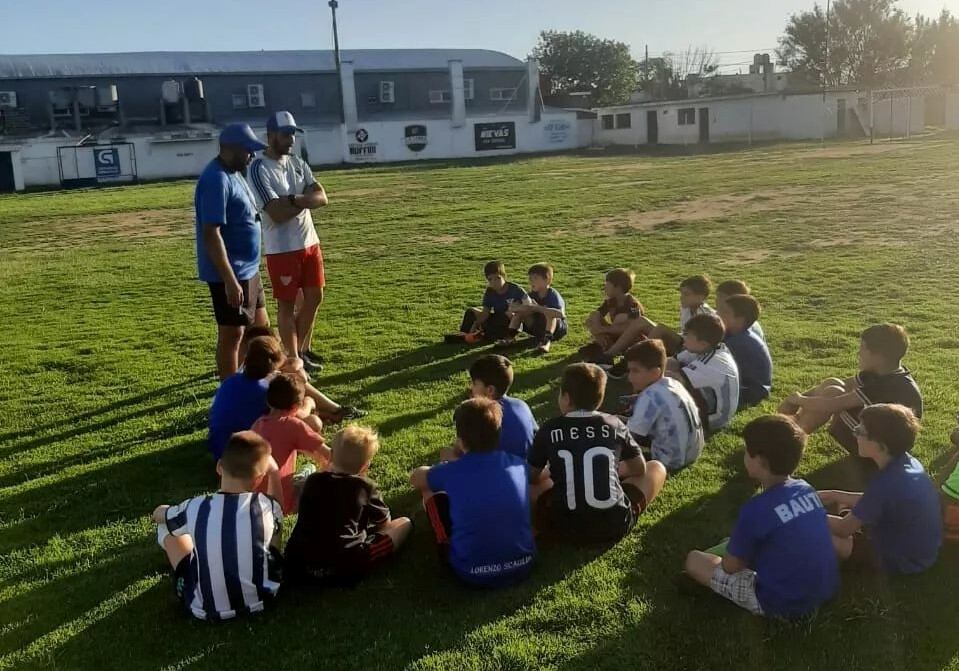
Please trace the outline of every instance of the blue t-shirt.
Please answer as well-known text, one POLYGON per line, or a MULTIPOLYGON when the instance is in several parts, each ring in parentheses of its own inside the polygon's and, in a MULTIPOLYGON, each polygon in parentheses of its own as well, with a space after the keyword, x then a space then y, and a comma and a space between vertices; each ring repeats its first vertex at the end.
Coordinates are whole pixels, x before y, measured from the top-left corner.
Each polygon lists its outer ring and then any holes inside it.
POLYGON ((500 434, 499 449, 518 457, 525 462, 538 426, 528 405, 522 400, 504 395, 498 401, 502 409, 502 424, 500 434))
POLYGON ((493 313, 505 313, 512 302, 520 303, 528 299, 528 295, 524 289, 518 285, 512 282, 506 282, 503 293, 498 293, 489 288, 484 293, 482 305, 493 313))
POLYGON ((790 479, 753 497, 743 506, 728 545, 728 552, 744 561, 756 574, 756 594, 765 614, 786 617, 795 617, 809 613, 834 596, 839 586, 838 562, 827 521, 827 514, 815 490, 802 479, 790 479))
POLYGON ((249 430, 258 418, 269 410, 266 398, 270 378, 255 380, 241 372, 233 375, 222 382, 214 397, 209 416, 208 446, 215 459, 219 459, 231 435, 235 432, 249 430))
POLYGON ((527 469, 524 461, 501 450, 485 453, 467 453, 458 460, 432 466, 427 475, 428 487, 435 492, 446 492, 450 504, 451 532, 449 561, 457 575, 468 583, 485 586, 509 584, 526 576, 531 569, 535 554, 535 546, 531 527, 527 469))
POLYGON ((727 335, 724 341, 734 358, 740 373, 740 406, 756 404, 766 399, 769 395, 771 390, 773 366, 770 353, 764 340, 754 331, 748 329, 740 333, 727 335))
POLYGON ((871 543, 887 572, 908 574, 921 572, 935 563, 942 540, 942 521, 939 497, 935 487, 920 462, 907 453, 891 462, 874 476, 852 512, 864 525, 871 543))
POLYGON ((530 298, 538 305, 549 308, 560 310, 565 315, 566 306, 563 298, 560 293, 550 286, 543 298, 534 292, 529 293, 530 298))
POLYGON ((230 264, 238 280, 249 280, 259 271, 261 228, 249 189, 241 173, 227 173, 219 159, 214 159, 206 167, 198 179, 195 190, 195 223, 197 262, 199 280, 206 282, 223 282, 206 251, 203 239, 203 225, 208 224, 218 225, 230 264))

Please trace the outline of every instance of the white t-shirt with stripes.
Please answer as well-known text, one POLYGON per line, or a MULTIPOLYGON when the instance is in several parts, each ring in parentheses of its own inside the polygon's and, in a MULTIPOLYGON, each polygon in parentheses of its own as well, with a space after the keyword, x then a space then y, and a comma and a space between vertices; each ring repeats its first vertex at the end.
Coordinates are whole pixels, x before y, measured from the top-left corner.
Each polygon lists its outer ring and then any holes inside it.
POLYGON ((681 382, 672 378, 664 377, 645 389, 637 396, 632 413, 628 420, 627 425, 632 434, 649 438, 651 443, 651 456, 665 465, 667 469, 674 470, 690 464, 699 457, 704 443, 704 434, 698 407, 692 397, 681 382))
POLYGON ((708 423, 708 430, 712 432, 722 428, 730 421, 738 409, 740 384, 738 367, 732 355, 723 343, 699 356, 685 351, 677 357, 684 365, 682 369, 690 384, 702 394, 709 410, 708 423))
POLYGON ((297 156, 287 155, 282 156, 277 160, 262 154, 253 160, 248 170, 248 181, 254 195, 257 207, 261 215, 264 247, 266 255, 302 250, 320 243, 314 224, 310 209, 305 209, 293 218, 284 222, 274 222, 264 208, 272 200, 305 193, 316 181, 308 164, 297 156))
POLYGON ((172 535, 190 535, 194 544, 192 595, 185 593, 184 598, 194 616, 201 619, 230 619, 243 612, 263 611, 265 599, 276 594, 280 585, 271 566, 270 544, 276 534, 280 533, 282 522, 282 509, 278 502, 263 493, 218 493, 191 498, 166 510, 166 528, 172 535))

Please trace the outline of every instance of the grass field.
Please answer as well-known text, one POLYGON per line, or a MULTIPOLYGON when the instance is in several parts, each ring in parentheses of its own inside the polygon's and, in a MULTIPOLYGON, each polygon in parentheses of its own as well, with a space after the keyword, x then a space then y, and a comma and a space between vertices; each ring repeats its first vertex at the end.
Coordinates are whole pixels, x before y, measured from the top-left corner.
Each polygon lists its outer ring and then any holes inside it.
MULTIPOLYGON (((0 309, 8 318, 0 342, 0 669, 647 669, 756 668, 926 670, 959 667, 959 553, 948 551, 927 575, 893 580, 845 575, 841 597, 810 619, 792 624, 759 620, 704 592, 690 594, 675 582, 687 550, 711 545, 725 535, 739 507, 754 491, 742 468, 739 433, 746 421, 775 407, 773 402, 739 415, 731 427, 711 440, 698 464, 672 480, 630 536, 608 551, 544 546, 533 579, 511 590, 488 593, 466 590, 438 568, 427 524, 406 481, 410 467, 431 462, 452 435, 450 411, 464 395, 467 364, 479 353, 436 343, 483 290, 482 263, 501 257, 518 280, 533 261, 551 261, 575 328, 545 359, 516 354, 516 395, 528 401, 541 421, 555 412, 556 379, 585 337, 580 322, 599 303, 604 269, 625 264, 637 270, 637 293, 654 319, 676 320, 679 280, 692 273, 748 280, 765 309, 763 321, 776 364, 773 401, 830 373, 854 373, 858 331, 872 322, 895 321, 908 325, 914 344, 906 361, 924 390, 927 416, 916 454, 929 467, 941 464, 959 400, 959 332, 954 324, 959 280, 959 137, 938 136, 906 143, 783 146, 691 157, 602 156, 550 157, 474 165, 438 164, 321 172, 333 203, 317 217, 327 261, 328 297, 318 322, 318 346, 329 362, 318 385, 335 397, 363 404, 384 440, 372 472, 396 514, 413 514, 419 525, 399 560, 355 590, 286 594, 271 613, 215 626, 191 621, 178 610, 148 516, 156 503, 175 502, 216 486, 204 440, 207 409, 216 385, 212 371, 214 331, 206 289, 195 281, 191 181, 86 192, 0 196, 0 309)), ((824 435, 811 439, 800 473, 818 486, 851 486, 840 452, 824 435)))

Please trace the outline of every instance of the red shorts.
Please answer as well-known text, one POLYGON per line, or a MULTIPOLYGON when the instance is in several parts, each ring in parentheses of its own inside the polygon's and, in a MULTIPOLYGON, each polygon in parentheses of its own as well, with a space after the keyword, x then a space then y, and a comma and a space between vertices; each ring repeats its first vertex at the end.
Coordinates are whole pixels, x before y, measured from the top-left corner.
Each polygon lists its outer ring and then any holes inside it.
POLYGON ((313 245, 303 250, 299 250, 283 253, 266 255, 267 267, 272 286, 272 292, 275 299, 288 302, 294 302, 300 289, 306 287, 325 287, 324 263, 321 250, 319 245, 313 245))

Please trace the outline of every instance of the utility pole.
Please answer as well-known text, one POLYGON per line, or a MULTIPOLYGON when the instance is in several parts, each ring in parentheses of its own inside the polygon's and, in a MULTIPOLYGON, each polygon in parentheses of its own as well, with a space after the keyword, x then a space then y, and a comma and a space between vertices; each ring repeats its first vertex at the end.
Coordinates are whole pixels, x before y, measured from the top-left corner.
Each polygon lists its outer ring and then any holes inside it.
POLYGON ((830 49, 829 26, 831 11, 831 0, 827 0, 827 7, 825 27, 825 42, 824 59, 825 57, 823 76, 823 85, 824 93, 829 84, 829 55, 830 49))
POLYGON ((345 122, 343 107, 343 97, 341 73, 341 62, 338 35, 338 29, 336 15, 336 11, 338 7, 338 0, 329 0, 328 5, 331 9, 334 45, 334 51, 335 65, 337 78, 336 78, 339 107, 339 114, 341 122, 345 122))
POLYGON ((649 56, 648 43, 645 46, 644 73, 644 92, 648 93, 649 83, 649 56))

